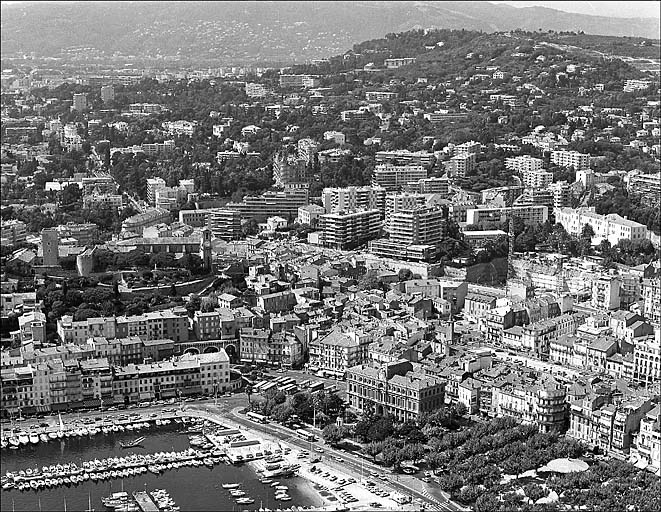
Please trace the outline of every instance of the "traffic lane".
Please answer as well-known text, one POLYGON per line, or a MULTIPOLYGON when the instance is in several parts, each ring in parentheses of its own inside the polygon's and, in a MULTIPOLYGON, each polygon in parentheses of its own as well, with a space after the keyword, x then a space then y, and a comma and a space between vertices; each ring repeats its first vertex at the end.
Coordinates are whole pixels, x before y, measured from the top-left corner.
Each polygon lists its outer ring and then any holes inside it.
MULTIPOLYGON (((322 457, 322 462, 330 465, 339 465, 340 469, 350 468, 358 475, 365 471, 370 472, 383 473, 383 468, 363 459, 343 452, 339 452, 332 448, 324 445, 324 457, 322 457), (325 456, 329 454, 335 456, 341 457, 344 461, 341 465, 331 458, 325 456)), ((289 430, 283 427, 271 423, 267 424, 257 424, 238 415, 236 411, 232 411, 233 418, 239 423, 250 429, 257 429, 262 430, 276 437, 288 437, 287 442, 291 443, 299 448, 308 450, 313 447, 320 447, 317 443, 307 442, 299 438, 289 430)), ((443 502, 439 502, 435 499, 429 497, 417 490, 401 483, 388 478, 387 482, 380 481, 377 485, 388 488, 411 495, 422 500, 426 503, 440 506, 443 502)), ((450 508, 450 510, 460 510, 459 508, 455 509, 450 508)))

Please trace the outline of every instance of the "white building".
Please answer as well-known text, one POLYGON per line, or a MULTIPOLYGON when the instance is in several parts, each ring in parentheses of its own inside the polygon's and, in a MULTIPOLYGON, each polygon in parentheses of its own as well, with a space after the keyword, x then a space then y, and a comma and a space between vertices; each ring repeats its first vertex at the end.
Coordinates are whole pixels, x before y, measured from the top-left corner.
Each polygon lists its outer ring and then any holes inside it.
POLYGON ((551 162, 559 166, 568 167, 572 167, 577 170, 588 169, 590 166, 590 154, 584 154, 574 151, 552 151, 551 156, 551 162))
POLYGON ((594 207, 584 208, 575 209, 567 208, 558 208, 555 210, 556 222, 562 224, 566 231, 573 235, 580 235, 585 225, 588 224, 592 227, 596 237, 606 239, 613 245, 617 244, 620 240, 625 239, 633 241, 638 241, 646 239, 648 235, 646 226, 642 224, 624 218, 616 214, 600 215, 595 213, 594 207))

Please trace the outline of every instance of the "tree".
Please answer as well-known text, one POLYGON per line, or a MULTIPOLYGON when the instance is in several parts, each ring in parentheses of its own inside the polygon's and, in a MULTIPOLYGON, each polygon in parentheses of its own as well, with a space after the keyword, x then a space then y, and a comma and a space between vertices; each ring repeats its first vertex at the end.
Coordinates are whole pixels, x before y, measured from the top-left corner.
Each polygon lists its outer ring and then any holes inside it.
POLYGON ((406 281, 412 279, 413 275, 413 273, 410 269, 406 268, 403 268, 399 270, 398 274, 398 278, 400 282, 402 281, 406 281))
POLYGON ((330 424, 324 428, 322 432, 322 436, 325 442, 331 446, 335 446, 341 442, 350 432, 348 427, 344 426, 339 427, 334 424, 330 424))
POLYGON ((175 297, 178 295, 175 283, 172 283, 170 289, 169 294, 171 297, 175 297))
POLYGON ((248 385, 247 385, 245 389, 245 392, 247 396, 249 404, 251 403, 251 397, 253 390, 252 391, 252 386, 248 385))
POLYGON ((294 414, 294 408, 288 403, 287 402, 280 404, 276 405, 272 408, 270 416, 272 420, 283 424, 287 422, 294 414))

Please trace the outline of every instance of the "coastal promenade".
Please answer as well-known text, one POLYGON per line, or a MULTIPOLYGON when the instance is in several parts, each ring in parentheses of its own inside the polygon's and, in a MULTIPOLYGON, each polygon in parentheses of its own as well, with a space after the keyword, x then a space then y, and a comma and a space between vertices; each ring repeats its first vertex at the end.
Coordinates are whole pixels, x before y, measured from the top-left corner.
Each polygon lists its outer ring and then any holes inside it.
MULTIPOLYGON (((247 419, 238 412, 242 407, 235 407, 229 410, 227 404, 223 403, 219 405, 187 404, 184 410, 185 415, 193 413, 197 416, 223 423, 227 425, 232 421, 236 427, 264 433, 298 448, 312 452, 316 448, 323 450, 323 463, 339 471, 348 472, 357 479, 366 478, 373 474, 384 475, 384 468, 362 458, 343 451, 336 450, 320 442, 308 442, 296 436, 291 430, 274 423, 260 424, 247 419)), ((387 482, 379 481, 380 487, 389 488, 399 493, 411 495, 422 506, 427 510, 436 510, 450 512, 465 511, 463 507, 451 501, 438 490, 416 478, 405 475, 386 475, 387 482)))
MULTIPOLYGON (((62 415, 62 421, 65 429, 83 425, 100 427, 109 423, 120 424, 128 422, 170 419, 185 416, 207 419, 218 425, 243 429, 263 434, 302 450, 317 451, 323 450, 323 463, 331 469, 345 473, 356 478, 359 482, 371 475, 384 475, 385 479, 379 479, 378 485, 383 488, 412 496, 419 507, 428 510, 454 512, 466 510, 459 505, 451 501, 437 488, 409 475, 392 475, 384 473, 384 468, 358 456, 332 448, 320 442, 308 442, 295 435, 291 430, 274 423, 260 424, 249 420, 237 411, 246 406, 245 395, 234 395, 229 397, 171 404, 165 405, 151 405, 147 407, 116 411, 93 411, 62 415), (118 419, 127 415, 132 415, 131 419, 118 419)), ((39 419, 32 418, 19 422, 14 422, 14 427, 24 431, 47 432, 59 429, 59 420, 57 415, 39 419)), ((9 426, 7 421, 2 426, 5 436, 9 426)), ((401 511, 406 507, 400 506, 401 511)))

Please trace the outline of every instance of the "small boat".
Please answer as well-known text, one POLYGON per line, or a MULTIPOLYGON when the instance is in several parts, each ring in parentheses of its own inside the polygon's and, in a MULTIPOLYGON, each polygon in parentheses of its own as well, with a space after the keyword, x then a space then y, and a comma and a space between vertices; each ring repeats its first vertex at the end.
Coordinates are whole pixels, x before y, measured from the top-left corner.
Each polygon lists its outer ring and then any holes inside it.
POLYGON ((11 437, 10 436, 9 441, 10 446, 17 447, 21 444, 18 437, 11 437))
POLYGON ((58 438, 58 436, 56 432, 50 432, 48 435, 49 438, 53 440, 58 438))
POLYGON ((241 497, 243 498, 239 498, 236 500, 237 504, 252 504, 256 501, 252 498, 246 497, 241 497))
POLYGON ((275 487, 274 488, 279 485, 280 485, 280 482, 276 481, 274 481, 271 483, 271 487, 275 487))
POLYGON ((269 484, 273 483, 273 481, 272 479, 264 478, 259 481, 264 484, 269 484))
POLYGON ((275 495, 277 496, 275 498, 280 501, 291 501, 292 498, 287 494, 283 494, 279 495, 275 495))
POLYGON ((241 485, 238 483, 224 483, 226 484, 222 484, 222 488, 225 489, 236 489, 241 485))
POLYGON ((241 490, 233 490, 229 493, 234 497, 242 497, 246 495, 246 492, 241 490))
POLYGON ((147 437, 141 436, 132 441, 125 443, 121 442, 119 443, 122 448, 127 448, 136 447, 140 445, 146 438, 147 437))
POLYGON ((276 491, 286 491, 288 490, 288 486, 284 485, 279 485, 275 487, 276 491))
POLYGON ((49 441, 49 437, 46 434, 42 433, 39 437, 42 442, 47 442, 49 441))

